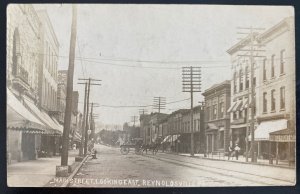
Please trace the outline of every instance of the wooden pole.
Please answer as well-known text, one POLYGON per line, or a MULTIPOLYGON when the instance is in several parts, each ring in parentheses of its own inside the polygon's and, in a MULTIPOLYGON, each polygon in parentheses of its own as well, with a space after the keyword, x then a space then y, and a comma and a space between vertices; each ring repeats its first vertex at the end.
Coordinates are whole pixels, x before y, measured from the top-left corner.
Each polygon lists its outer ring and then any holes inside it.
POLYGON ((73 84, 74 67, 75 57, 76 38, 77 28, 77 9, 76 5, 72 5, 72 16, 71 35, 70 44, 69 59, 69 63, 67 80, 67 84, 66 105, 65 112, 64 125, 63 136, 62 149, 61 162, 61 166, 67 166, 68 164, 68 153, 69 139, 69 135, 71 120, 72 104, 73 84))

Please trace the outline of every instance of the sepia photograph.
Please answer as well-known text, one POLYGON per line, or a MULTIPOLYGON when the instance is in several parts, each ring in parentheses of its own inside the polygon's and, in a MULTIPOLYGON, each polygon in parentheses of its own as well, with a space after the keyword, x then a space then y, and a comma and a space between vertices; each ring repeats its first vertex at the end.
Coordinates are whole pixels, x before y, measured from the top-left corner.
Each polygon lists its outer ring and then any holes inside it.
POLYGON ((294 186, 296 182, 296 84, 295 15, 293 6, 250 5, 160 4, 14 4, 6 6, 6 166, 8 187, 92 188, 231 187, 268 186, 294 186))

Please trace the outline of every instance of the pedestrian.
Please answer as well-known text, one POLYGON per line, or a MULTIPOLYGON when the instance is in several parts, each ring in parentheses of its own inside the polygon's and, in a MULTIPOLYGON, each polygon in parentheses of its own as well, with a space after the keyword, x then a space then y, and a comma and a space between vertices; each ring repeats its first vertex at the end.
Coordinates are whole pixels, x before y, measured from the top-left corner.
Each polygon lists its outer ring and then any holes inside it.
POLYGON ((96 157, 97 153, 97 152, 95 148, 94 147, 91 151, 92 160, 93 159, 97 159, 97 155, 96 157))
POLYGON ((232 146, 229 146, 228 149, 228 159, 229 161, 230 157, 232 157, 233 150, 232 146))
POLYGON ((238 159, 240 148, 238 145, 239 144, 235 144, 234 150, 236 159, 237 161, 238 159))

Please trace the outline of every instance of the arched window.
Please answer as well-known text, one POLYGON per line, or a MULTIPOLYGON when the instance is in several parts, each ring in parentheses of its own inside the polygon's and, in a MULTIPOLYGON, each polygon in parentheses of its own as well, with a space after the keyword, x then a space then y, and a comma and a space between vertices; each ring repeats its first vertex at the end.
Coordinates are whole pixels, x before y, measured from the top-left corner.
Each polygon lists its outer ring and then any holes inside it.
POLYGON ((17 27, 14 31, 13 40, 13 53, 12 58, 13 56, 12 61, 13 61, 12 68, 12 74, 15 75, 17 74, 18 62, 19 61, 21 56, 20 41, 19 31, 17 27))

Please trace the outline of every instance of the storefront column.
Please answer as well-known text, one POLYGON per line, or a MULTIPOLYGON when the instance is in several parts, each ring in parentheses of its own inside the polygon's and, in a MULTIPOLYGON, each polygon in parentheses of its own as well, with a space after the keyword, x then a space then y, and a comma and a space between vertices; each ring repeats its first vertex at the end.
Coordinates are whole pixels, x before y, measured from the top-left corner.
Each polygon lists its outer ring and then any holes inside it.
POLYGON ((209 146, 208 145, 208 141, 209 143, 208 139, 209 139, 207 134, 206 137, 206 153, 208 153, 209 146))
POLYGON ((214 134, 211 135, 212 143, 212 154, 214 150, 214 134))
POLYGON ((276 165, 278 165, 278 153, 279 155, 278 151, 279 147, 278 149, 278 142, 276 142, 276 165))

